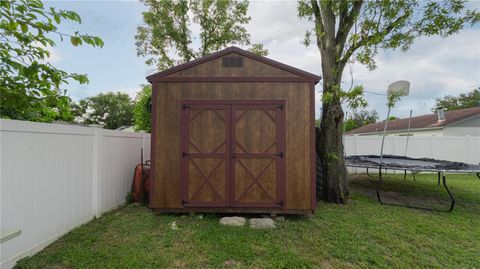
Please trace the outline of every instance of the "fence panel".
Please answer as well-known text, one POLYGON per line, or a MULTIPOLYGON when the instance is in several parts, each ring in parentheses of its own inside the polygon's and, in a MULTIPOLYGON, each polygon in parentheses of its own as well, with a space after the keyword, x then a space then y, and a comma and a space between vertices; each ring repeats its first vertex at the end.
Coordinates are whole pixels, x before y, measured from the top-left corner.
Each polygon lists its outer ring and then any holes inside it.
MULTIPOLYGON (((464 136, 411 136, 408 141, 407 156, 418 158, 431 158, 452 161, 457 161, 474 164, 480 163, 480 137, 464 136)), ((381 136, 344 136, 344 142, 346 155, 365 155, 369 154, 376 155, 380 154, 381 136)), ((406 137, 400 136, 387 136, 385 139, 384 154, 405 155, 406 137)))
POLYGON ((123 203, 127 192, 129 191, 135 165, 140 162, 140 150, 143 146, 145 150, 144 154, 148 160, 150 153, 150 134, 131 133, 67 125, 39 123, 1 119, 0 124, 0 208, 1 212, 0 219, 2 234, 7 230, 22 230, 20 235, 1 244, 1 268, 11 268, 18 259, 35 253, 75 227, 91 220, 94 215, 99 215, 123 203))

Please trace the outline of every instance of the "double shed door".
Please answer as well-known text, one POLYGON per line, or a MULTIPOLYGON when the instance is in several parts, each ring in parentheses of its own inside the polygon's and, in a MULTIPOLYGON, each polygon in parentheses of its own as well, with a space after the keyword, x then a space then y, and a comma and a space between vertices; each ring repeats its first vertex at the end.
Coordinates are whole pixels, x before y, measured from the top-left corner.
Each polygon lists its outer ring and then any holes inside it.
POLYGON ((283 207, 285 194, 285 120, 284 101, 186 101, 182 103, 181 118, 181 156, 180 175, 182 204, 187 207, 283 207))

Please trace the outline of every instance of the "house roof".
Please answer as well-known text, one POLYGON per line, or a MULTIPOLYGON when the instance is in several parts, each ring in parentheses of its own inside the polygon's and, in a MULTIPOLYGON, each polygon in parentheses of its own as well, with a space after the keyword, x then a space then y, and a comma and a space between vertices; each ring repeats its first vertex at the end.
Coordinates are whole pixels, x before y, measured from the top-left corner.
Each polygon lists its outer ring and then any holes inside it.
MULTIPOLYGON (((446 126, 460 121, 476 115, 480 115, 480 107, 474 107, 470 108, 445 112, 445 120, 439 122, 438 117, 436 113, 414 117, 411 118, 411 129, 437 128, 446 126)), ((371 133, 382 132, 384 127, 384 121, 363 126, 345 133, 348 134, 362 134, 371 133)), ((402 119, 398 119, 393 121, 389 121, 387 128, 387 131, 396 131, 407 130, 408 126, 409 118, 402 119)))
POLYGON ((219 51, 180 65, 171 68, 151 75, 146 78, 150 82, 156 81, 158 79, 202 63, 221 57, 230 53, 235 53, 269 65, 289 72, 309 80, 312 80, 316 83, 320 82, 321 76, 316 75, 299 69, 279 62, 256 54, 249 51, 244 50, 234 46, 232 46, 225 49, 219 51))

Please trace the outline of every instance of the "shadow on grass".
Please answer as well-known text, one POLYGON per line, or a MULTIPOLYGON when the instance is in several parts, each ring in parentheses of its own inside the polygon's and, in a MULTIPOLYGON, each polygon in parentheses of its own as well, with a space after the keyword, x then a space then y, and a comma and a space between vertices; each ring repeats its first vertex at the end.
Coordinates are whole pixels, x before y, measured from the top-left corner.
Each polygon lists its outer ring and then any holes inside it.
MULTIPOLYGON (((433 208, 437 210, 445 210, 449 208, 451 200, 447 192, 442 183, 438 184, 437 178, 436 174, 421 174, 416 176, 416 181, 410 174, 404 180, 402 175, 384 175, 381 190, 382 202, 417 207, 422 207, 433 208)), ((480 180, 476 179, 476 175, 447 175, 447 185, 456 198, 455 210, 459 210, 473 212, 477 212, 480 208, 480 180)), ((377 200, 376 188, 378 182, 378 178, 375 174, 371 177, 364 174, 350 175, 350 188, 352 193, 362 195, 377 200)))

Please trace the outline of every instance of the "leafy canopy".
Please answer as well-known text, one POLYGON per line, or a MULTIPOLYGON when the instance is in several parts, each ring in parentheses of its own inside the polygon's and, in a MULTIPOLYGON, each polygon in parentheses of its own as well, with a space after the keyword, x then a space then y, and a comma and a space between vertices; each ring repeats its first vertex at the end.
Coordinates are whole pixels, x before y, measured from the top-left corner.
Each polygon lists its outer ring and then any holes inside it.
POLYGON ((360 127, 366 125, 373 123, 375 123, 379 118, 379 116, 376 110, 372 110, 370 111, 363 109, 359 110, 354 110, 352 113, 345 122, 344 127, 344 129, 346 132, 360 127))
POLYGON ((102 126, 107 129, 116 129, 122 126, 131 126, 133 119, 133 102, 128 94, 119 92, 115 93, 109 92, 107 93, 101 93, 95 96, 89 97, 81 100, 77 103, 73 105, 73 113, 79 123, 86 124, 97 124, 102 126))
POLYGON ((60 87, 69 80, 75 80, 82 84, 89 82, 85 74, 69 73, 58 69, 47 62, 50 55, 49 47, 55 47, 55 41, 51 38, 52 34, 57 35, 62 39, 67 37, 74 46, 85 44, 102 47, 104 43, 99 37, 78 33, 69 34, 58 32, 57 26, 63 21, 82 22, 80 17, 76 12, 65 10, 58 10, 53 7, 47 9, 40 0, 24 0, 10 1, 0 0, 0 117, 5 118, 49 122, 55 120, 64 120, 68 121, 72 119, 70 112, 70 100, 65 94, 65 90, 60 87))
POLYGON ((151 98, 152 92, 151 85, 144 85, 141 90, 137 94, 135 100, 133 112, 134 114, 134 127, 136 131, 142 131, 151 132, 151 98))
MULTIPOLYGON (((248 5, 248 0, 164 0, 160 1, 152 0, 141 0, 148 7, 148 11, 143 12, 144 25, 137 27, 136 43, 138 56, 147 57, 146 64, 155 66, 160 70, 164 70, 179 64, 190 61, 234 44, 250 46, 250 36, 244 26, 252 19, 247 15, 248 5), (199 33, 194 29, 199 27, 199 33)), ((264 56, 268 53, 261 44, 253 44, 250 50, 264 56)))
POLYGON ((460 94, 459 96, 455 96, 447 95, 441 98, 436 99, 436 103, 432 110, 434 113, 438 107, 442 107, 450 111, 480 106, 480 87, 475 89, 470 92, 460 94))

